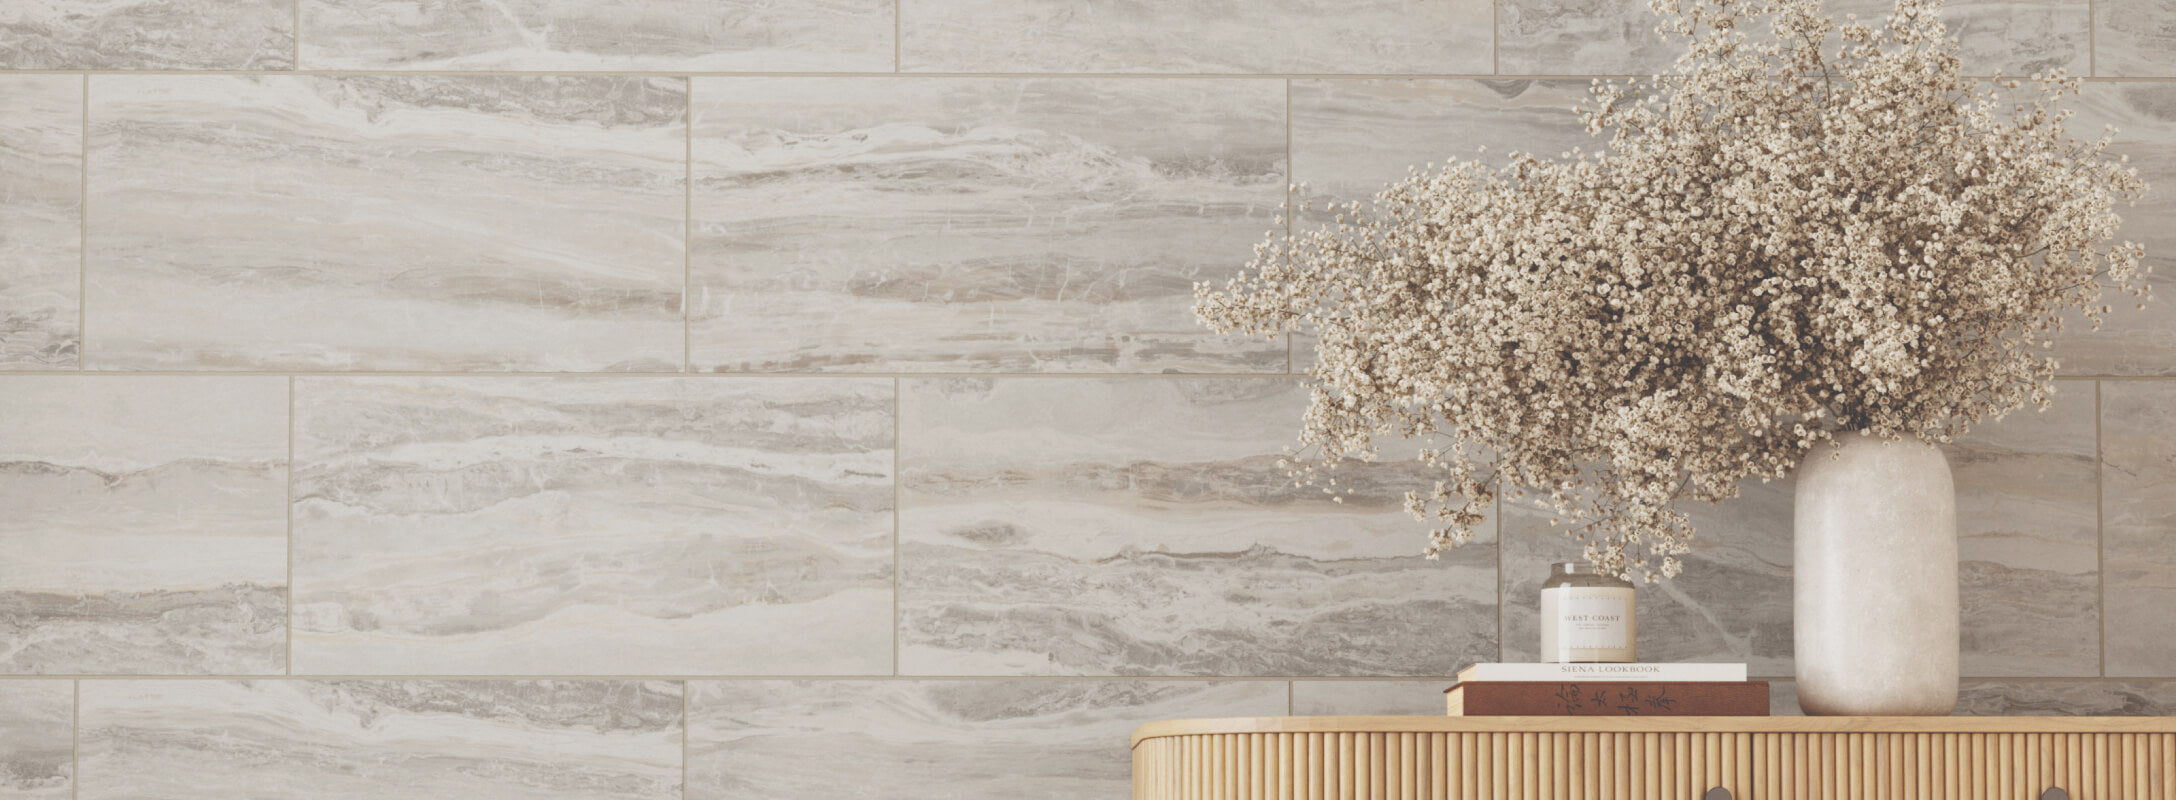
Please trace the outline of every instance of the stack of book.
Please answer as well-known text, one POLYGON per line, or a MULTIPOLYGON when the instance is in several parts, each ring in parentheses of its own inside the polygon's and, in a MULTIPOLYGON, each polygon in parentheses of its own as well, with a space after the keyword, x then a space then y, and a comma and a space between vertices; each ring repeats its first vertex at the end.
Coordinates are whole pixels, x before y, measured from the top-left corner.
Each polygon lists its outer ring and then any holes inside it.
POLYGON ((1446 691, 1448 712, 1452 716, 1767 716, 1769 712, 1769 684, 1747 680, 1746 664, 1708 663, 1483 663, 1458 672, 1458 683, 1446 691))

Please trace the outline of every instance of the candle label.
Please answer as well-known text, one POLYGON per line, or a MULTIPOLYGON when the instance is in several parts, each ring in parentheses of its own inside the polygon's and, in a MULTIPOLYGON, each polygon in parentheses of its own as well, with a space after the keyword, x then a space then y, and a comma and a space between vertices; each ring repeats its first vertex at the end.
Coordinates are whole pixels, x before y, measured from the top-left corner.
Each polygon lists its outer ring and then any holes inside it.
POLYGON ((1585 649, 1622 649, 1628 647, 1626 601, 1620 597, 1585 595, 1568 593, 1557 602, 1558 646, 1585 649))

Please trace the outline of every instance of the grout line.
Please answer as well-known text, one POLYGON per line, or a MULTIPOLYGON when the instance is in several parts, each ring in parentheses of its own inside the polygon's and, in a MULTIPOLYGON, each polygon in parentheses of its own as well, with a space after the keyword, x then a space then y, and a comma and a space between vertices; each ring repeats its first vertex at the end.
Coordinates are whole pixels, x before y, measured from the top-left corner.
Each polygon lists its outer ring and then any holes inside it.
MULTIPOLYGON (((9 75, 319 77, 545 77, 652 78, 722 77, 739 78, 885 78, 1198 80, 1336 80, 1359 81, 1469 80, 1480 81, 1505 80, 1554 81, 1652 79, 1653 73, 1503 74, 1498 72, 1466 73, 1174 73, 1102 72, 980 72, 818 71, 588 70, 331 69, 255 70, 216 70, 22 69, 4 71, 9 75)), ((2176 76, 2094 76, 2081 77, 2088 82, 2123 82, 2164 83, 2176 81, 2176 76)), ((1964 80, 1989 81, 1996 75, 1960 75, 1964 80)))
POLYGON ((71 798, 80 798, 80 791, 82 780, 82 772, 80 767, 81 709, 81 680, 72 682, 71 734, 71 769, 70 782, 71 798))
POLYGON ((1296 681, 1287 681, 1287 716, 1296 715, 1296 681))
POLYGON ((294 613, 296 602, 294 571, 294 479, 296 466, 295 457, 295 378, 290 376, 287 381, 287 427, 288 439, 286 470, 286 581, 285 670, 288 675, 294 675, 293 664, 294 613))
POLYGON ((688 713, 690 697, 693 687, 691 682, 683 679, 681 683, 682 692, 681 745, 681 800, 686 800, 689 790, 688 774, 690 717, 688 713))
POLYGON ((893 458, 892 463, 893 547, 893 578, 892 675, 900 675, 900 649, 903 636, 903 607, 901 601, 902 568, 901 553, 901 446, 903 406, 901 379, 893 378, 893 458))
POLYGON ((2097 7, 2096 0, 2088 0, 2087 4, 2088 61, 2087 78, 2097 77, 2097 42, 2096 30, 2098 26, 2097 7))
POLYGON ((1504 559, 1508 535, 1505 521, 1502 482, 1498 481, 1494 512, 1496 527, 1496 565, 1498 597, 1498 662, 1508 661, 1506 639, 1506 625, 1505 621, 1506 607, 1504 559))
MULTIPOLYGON (((1184 373, 1120 372, 843 372, 682 372, 678 371, 574 372, 501 371, 483 372, 274 370, 127 370, 123 369, 77 370, 25 370, 9 370, 2 375, 19 377, 26 376, 183 377, 325 377, 507 378, 511 377, 608 379, 613 378, 699 377, 794 380, 811 378, 854 379, 894 378, 903 379, 953 379, 1046 378, 1066 380, 1106 380, 1113 379, 1254 380, 1290 378, 1290 372, 1184 373)), ((2176 381, 2176 376, 2154 380, 2176 381)))
POLYGON ((893 74, 902 72, 903 32, 903 0, 894 0, 894 65, 893 74))
POLYGON ((1501 73, 1500 56, 1502 45, 1500 30, 1500 12, 1501 0, 1492 0, 1491 7, 1491 73, 1501 73))
POLYGON ((683 373, 692 373, 692 250, 694 227, 692 212, 692 137, 695 114, 693 107, 693 77, 687 77, 684 88, 684 163, 683 276, 682 314, 683 318, 683 373))
POLYGON ((2106 572, 2105 517, 2105 469, 2102 386, 2097 381, 2094 385, 2095 458, 2096 524, 2096 612, 2099 629, 2098 641, 2099 677, 2107 678, 2107 609, 2105 601, 2106 572))
POLYGON ((90 75, 85 73, 82 77, 79 115, 80 140, 79 147, 79 201, 78 210, 79 232, 79 268, 76 372, 87 371, 87 348, 88 200, 89 120, 90 75))
MULTIPOLYGON (((1355 676, 1307 675, 1020 675, 748 674, 743 675, 543 674, 502 675, 494 674, 220 674, 168 675, 118 674, 28 674, 0 675, 0 684, 63 681, 252 681, 275 682, 348 681, 459 681, 766 682, 1027 682, 1050 683, 1084 682, 1249 683, 1300 682, 1324 683, 1402 682, 1425 683, 1458 680, 1455 675, 1377 675, 1355 676)), ((2176 685, 2176 676, 2042 676, 1960 675, 1965 682, 2017 682, 2094 685, 2139 683, 2176 685)), ((1749 675, 1748 681, 1787 682, 1795 680, 1794 675, 1749 675)))
POLYGON ((294 0, 292 6, 293 14, 291 22, 292 26, 292 58, 291 69, 299 72, 302 68, 300 56, 300 38, 302 29, 301 16, 301 6, 302 0, 294 0))

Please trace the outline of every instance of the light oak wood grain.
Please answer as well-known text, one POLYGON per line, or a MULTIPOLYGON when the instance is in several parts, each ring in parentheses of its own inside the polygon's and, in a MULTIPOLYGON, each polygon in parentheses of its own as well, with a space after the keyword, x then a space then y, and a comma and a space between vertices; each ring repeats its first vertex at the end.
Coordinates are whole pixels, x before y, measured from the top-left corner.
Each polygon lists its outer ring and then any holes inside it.
POLYGON ((2176 800, 2176 718, 1593 718, 1279 717, 1184 720, 1146 724, 1134 739, 1135 800, 1256 800, 1260 798, 1367 798, 1371 800, 1444 800, 1467 797, 1644 800, 1696 797, 1717 786, 1740 798, 1910 798, 2034 800, 2047 788, 2061 788, 2078 799, 2176 800))

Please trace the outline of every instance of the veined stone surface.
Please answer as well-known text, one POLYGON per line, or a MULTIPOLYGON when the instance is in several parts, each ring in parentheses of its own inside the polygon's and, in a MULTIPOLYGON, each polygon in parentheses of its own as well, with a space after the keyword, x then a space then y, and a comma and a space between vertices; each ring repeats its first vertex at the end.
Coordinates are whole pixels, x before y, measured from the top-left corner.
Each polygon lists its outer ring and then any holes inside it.
POLYGON ((2096 0, 2094 27, 2094 63, 2096 75, 2127 77, 2176 77, 2176 0, 2096 0))
POLYGON ((2099 674, 2099 569, 2096 494, 2094 383, 2059 380, 2053 405, 2044 413, 2028 407, 1982 427, 1945 449, 1956 481, 1962 603, 1961 667, 1965 676, 2094 676, 2099 674))
POLYGON ((1292 686, 1292 714, 1300 716, 1431 716, 1444 714, 1446 709, 1445 691, 1457 682, 1453 677, 1423 680, 1293 681, 1292 686))
POLYGON ((1284 715, 1287 703, 1285 682, 1149 681, 696 681, 690 683, 688 771, 689 800, 819 800, 824 798, 998 800, 1033 797, 1070 798, 1125 796, 1130 778, 1129 734, 1144 721, 1179 718, 1284 715))
POLYGON ((0 370, 66 368, 76 367, 80 340, 79 317, 83 77, 67 75, 0 75, 0 164, 0 370))
POLYGON ((2004 681, 1966 681, 1962 686, 1956 714, 1971 716, 2176 716, 2176 682, 2144 681, 2096 681, 2092 682, 2008 680, 2004 681))
POLYGON ((606 77, 364 77, 97 76, 92 79, 88 254, 89 362, 99 368, 480 371, 678 370, 682 357, 685 80, 606 77))
POLYGON ((2102 505, 2103 613, 2106 619, 2105 674, 2112 677, 2176 677, 2176 602, 2176 548, 2170 544, 2176 530, 2176 434, 2176 383, 2110 381, 2102 384, 2102 505))
POLYGON ((1484 0, 1443 0, 1436 2, 1289 0, 1235 4, 1189 0, 1154 3, 1077 3, 1058 0, 901 0, 901 65, 908 72, 1061 72, 1470 74, 1490 71, 1492 5, 1484 0))
POLYGON ((595 3, 584 0, 529 0, 414 3, 394 0, 305 0, 301 5, 301 58, 310 69, 432 69, 806 72, 810 71, 889 72, 894 67, 894 8, 890 0, 802 0, 788 4, 740 0, 639 0, 635 2, 595 3))
POLYGON ((512 674, 517 675, 872 674, 890 671, 892 616, 892 394, 890 381, 865 379, 487 378, 299 378, 297 392, 294 576, 297 588, 294 664, 297 674, 512 674))
POLYGON ((1284 89, 1274 80, 760 78, 696 80, 692 351, 697 370, 731 371, 1283 372, 1284 341, 1222 337, 1204 330, 1191 318, 1192 282, 1226 278, 1274 221, 1285 183, 1284 89))
POLYGON ((676 681, 342 680, 336 681, 88 680, 81 685, 81 799, 160 797, 172 800, 227 800, 238 797, 347 798, 384 796, 540 800, 677 800, 680 796, 683 687, 676 681))
POLYGON ((293 0, 12 0, 0 6, 0 69, 91 70, 186 69, 251 70, 293 69, 293 0))
POLYGON ((271 674, 284 668, 286 610, 287 381, 265 377, 9 376, 0 379, 0 542, 0 674, 271 674))
POLYGON ((1423 475, 1406 463, 1354 464, 1337 472, 1340 486, 1352 494, 1340 505, 1317 487, 1295 488, 1278 460, 1293 438, 1307 395, 1292 379, 1166 379, 1002 378, 907 381, 902 388, 901 671, 929 675, 1441 675, 1496 653, 1494 531, 1434 562, 1419 558, 1426 528, 1403 512, 1401 498, 1423 475))
POLYGON ((74 753, 73 724, 74 683, 62 680, 0 680, 0 795, 16 800, 73 800, 74 753))
MULTIPOLYGON (((1670 72, 1684 40, 1657 35, 1657 19, 1645 3, 1610 0, 1506 0, 1499 9, 1498 73, 1513 75, 1650 75, 1670 72)), ((1998 71, 2013 78, 2060 68, 2078 76, 2087 74, 2090 15, 2088 0, 1950 0, 1941 11, 1949 33, 1960 41, 1965 74, 1987 76, 1998 71)), ((1828 0, 1825 11, 1838 18, 1853 14, 1868 25, 1880 26, 1895 4, 1881 0, 1828 0)), ((1756 29, 1755 36, 1767 37, 1765 24, 1756 29)), ((1833 37, 1828 44, 1832 54, 1839 44, 1833 37)))
POLYGON ((2063 374, 2103 376, 2176 376, 2176 209, 2176 81, 2087 84, 2081 96, 2069 102, 2079 113, 2067 124, 2074 137, 2096 139, 2108 125, 2115 127, 2109 152, 2126 157, 2151 188, 2137 204, 2116 208, 2125 221, 2117 237, 2145 244, 2148 283, 2155 288, 2156 300, 2140 311, 2134 298, 2112 293, 2104 301, 2113 307, 2100 331, 2093 331, 2079 319, 2058 339, 2056 351, 2063 374))

